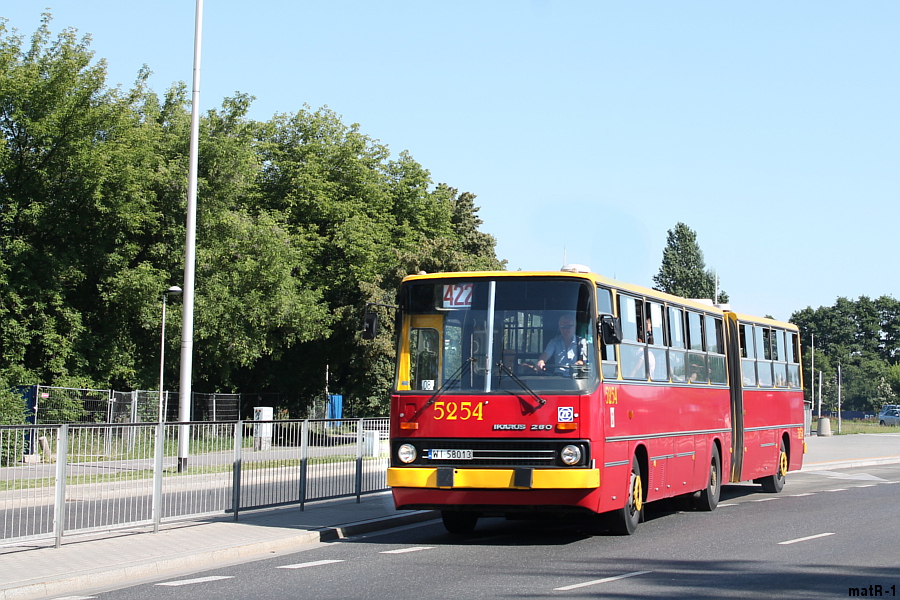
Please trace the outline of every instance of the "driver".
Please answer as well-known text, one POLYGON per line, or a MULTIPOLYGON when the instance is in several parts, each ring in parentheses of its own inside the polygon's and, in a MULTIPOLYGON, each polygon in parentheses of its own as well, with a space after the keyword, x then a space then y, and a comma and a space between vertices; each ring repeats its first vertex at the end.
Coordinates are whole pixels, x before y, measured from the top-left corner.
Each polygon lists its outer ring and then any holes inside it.
POLYGON ((565 367, 585 364, 587 359, 587 343, 585 339, 575 335, 575 320, 572 316, 564 315, 559 320, 559 334, 550 341, 544 351, 539 357, 536 366, 539 371, 546 371, 548 362, 553 367, 563 371, 565 367))

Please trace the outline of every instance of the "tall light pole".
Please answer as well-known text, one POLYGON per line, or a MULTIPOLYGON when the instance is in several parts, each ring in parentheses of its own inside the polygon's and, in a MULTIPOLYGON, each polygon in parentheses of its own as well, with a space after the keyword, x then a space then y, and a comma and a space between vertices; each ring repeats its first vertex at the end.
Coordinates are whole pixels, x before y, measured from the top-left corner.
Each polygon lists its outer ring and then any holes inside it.
POLYGON ((189 427, 192 393, 192 358, 194 325, 193 321, 194 301, 196 234, 198 160, 200 108, 199 104, 200 92, 200 70, 203 0, 196 0, 196 7, 193 65, 192 102, 189 160, 189 181, 187 199, 186 240, 184 279, 184 297, 179 396, 179 422, 185 423, 179 426, 178 447, 178 472, 186 470, 189 445, 189 427))
POLYGON ((159 395, 158 422, 162 424, 164 417, 164 391, 165 339, 166 309, 168 296, 182 295, 182 288, 178 286, 170 286, 162 295, 162 316, 161 335, 160 358, 159 395))

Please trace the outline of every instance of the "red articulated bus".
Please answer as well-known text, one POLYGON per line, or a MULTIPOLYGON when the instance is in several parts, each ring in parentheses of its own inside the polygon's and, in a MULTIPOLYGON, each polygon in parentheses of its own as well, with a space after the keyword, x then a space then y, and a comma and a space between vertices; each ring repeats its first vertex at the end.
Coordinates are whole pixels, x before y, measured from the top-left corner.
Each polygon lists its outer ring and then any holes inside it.
POLYGON ((438 509, 449 532, 466 533, 474 528, 480 516, 519 517, 524 513, 553 515, 565 513, 606 514, 611 532, 633 534, 647 502, 683 495, 699 510, 715 510, 723 483, 753 480, 770 492, 781 491, 788 471, 800 469, 804 450, 804 413, 798 328, 792 324, 734 313, 726 308, 611 280, 579 268, 565 268, 560 272, 481 272, 425 274, 405 277, 399 291, 399 337, 396 379, 390 407, 391 464, 386 475, 397 509, 438 509))

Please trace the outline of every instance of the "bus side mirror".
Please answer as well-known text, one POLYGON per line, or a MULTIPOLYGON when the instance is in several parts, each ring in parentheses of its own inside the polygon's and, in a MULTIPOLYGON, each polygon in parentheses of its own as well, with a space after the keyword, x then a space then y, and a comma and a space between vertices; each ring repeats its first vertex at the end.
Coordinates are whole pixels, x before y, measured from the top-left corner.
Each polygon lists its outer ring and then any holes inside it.
POLYGON ((377 335, 378 319, 377 313, 373 312, 366 312, 364 316, 364 327, 362 335, 362 339, 371 340, 375 339, 377 335))
POLYGON ((621 320, 610 314, 602 314, 600 318, 599 326, 601 339, 605 345, 616 345, 621 343, 623 337, 621 320))

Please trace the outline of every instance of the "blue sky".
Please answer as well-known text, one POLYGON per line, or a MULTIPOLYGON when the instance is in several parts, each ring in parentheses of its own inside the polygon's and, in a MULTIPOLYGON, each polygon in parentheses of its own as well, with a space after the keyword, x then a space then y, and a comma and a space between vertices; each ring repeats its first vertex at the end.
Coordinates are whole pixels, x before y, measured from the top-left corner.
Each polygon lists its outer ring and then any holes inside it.
MULTIPOLYGON (((900 295, 896 264, 900 197, 900 3, 892 0, 757 2, 670 1, 620 2, 461 0, 452 3, 331 1, 327 2, 205 0, 200 103, 206 111, 237 91, 256 96, 250 117, 265 121, 276 113, 326 105, 398 154, 405 149, 439 181, 476 194, 484 230, 498 237, 498 255, 513 269, 559 269, 564 257, 621 280, 650 286, 659 267, 667 233, 680 220, 696 231, 708 266, 717 271, 736 311, 787 319, 796 309, 832 305, 838 297, 900 295)), ((69 26, 90 34, 96 57, 108 60, 110 85, 130 86, 143 63, 153 71, 152 88, 160 94, 175 81, 191 82, 195 1, 157 0, 151 3, 116 0, 15 0, 0 9, 8 25, 29 37, 47 7, 53 15, 53 32, 69 26)))

